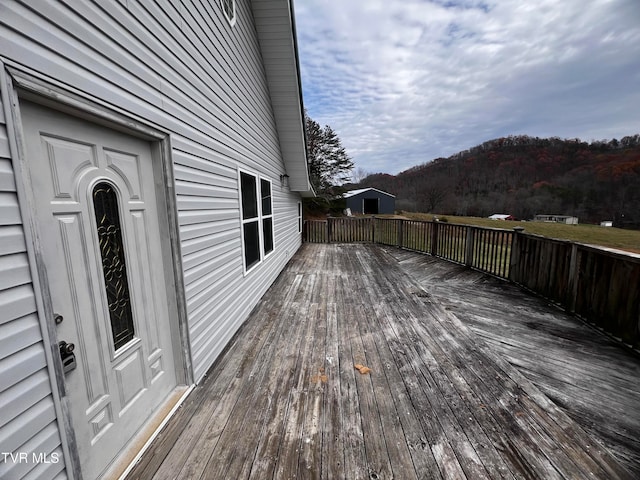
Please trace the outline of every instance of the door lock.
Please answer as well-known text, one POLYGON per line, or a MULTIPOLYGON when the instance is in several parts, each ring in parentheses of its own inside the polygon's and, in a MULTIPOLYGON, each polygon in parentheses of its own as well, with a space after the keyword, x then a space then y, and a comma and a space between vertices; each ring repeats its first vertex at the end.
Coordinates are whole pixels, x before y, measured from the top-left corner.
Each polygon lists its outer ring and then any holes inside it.
POLYGON ((75 354, 73 352, 76 346, 72 343, 68 343, 62 340, 59 344, 59 349, 64 373, 67 373, 75 369, 77 365, 76 360, 75 354))

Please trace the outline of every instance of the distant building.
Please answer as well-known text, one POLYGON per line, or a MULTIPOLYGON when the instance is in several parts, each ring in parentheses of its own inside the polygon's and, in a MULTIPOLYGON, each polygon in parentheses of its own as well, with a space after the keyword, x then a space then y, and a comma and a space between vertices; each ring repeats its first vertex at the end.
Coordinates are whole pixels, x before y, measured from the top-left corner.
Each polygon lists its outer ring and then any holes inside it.
POLYGON ((545 222, 549 222, 569 224, 574 225, 578 224, 578 217, 562 215, 555 215, 541 214, 536 216, 535 214, 534 221, 545 222))
POLYGON ((602 221, 600 224, 600 226, 607 227, 612 227, 613 225, 613 221, 602 221))
POLYGON ((510 221, 516 220, 514 216, 513 215, 505 214, 494 214, 488 217, 488 218, 493 220, 497 220, 510 221))
POLYGON ((347 192, 343 195, 346 200, 346 208, 350 209, 352 213, 367 214, 391 214, 395 213, 395 196, 386 192, 373 188, 366 188, 347 192))

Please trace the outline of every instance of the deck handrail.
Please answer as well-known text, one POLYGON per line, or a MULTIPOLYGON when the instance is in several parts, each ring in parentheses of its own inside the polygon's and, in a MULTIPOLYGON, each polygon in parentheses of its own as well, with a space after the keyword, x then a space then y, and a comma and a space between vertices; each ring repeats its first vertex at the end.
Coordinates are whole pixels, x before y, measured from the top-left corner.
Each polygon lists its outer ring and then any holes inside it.
POLYGON ((348 243, 361 242, 383 244, 421 252, 472 268, 512 282, 549 299, 571 313, 579 316, 635 348, 640 348, 640 256, 610 249, 526 233, 519 226, 512 230, 465 225, 446 222, 370 217, 330 217, 325 220, 308 220, 304 222, 303 241, 314 243, 348 243))

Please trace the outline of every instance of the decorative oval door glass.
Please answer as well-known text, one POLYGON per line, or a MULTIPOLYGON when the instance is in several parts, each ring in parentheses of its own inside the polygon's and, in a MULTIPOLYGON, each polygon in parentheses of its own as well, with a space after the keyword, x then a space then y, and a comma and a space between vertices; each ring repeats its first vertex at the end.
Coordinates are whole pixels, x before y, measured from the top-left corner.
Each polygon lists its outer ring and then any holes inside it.
POLYGON ((93 198, 99 244, 101 255, 108 306, 115 351, 134 338, 134 325, 130 297, 120 221, 117 194, 112 185, 103 182, 96 185, 93 191, 93 198))

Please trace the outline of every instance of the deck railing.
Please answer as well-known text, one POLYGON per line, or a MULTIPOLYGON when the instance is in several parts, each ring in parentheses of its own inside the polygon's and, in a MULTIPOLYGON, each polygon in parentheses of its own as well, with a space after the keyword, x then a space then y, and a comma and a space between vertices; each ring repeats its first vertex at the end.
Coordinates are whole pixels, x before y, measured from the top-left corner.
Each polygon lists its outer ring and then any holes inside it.
POLYGON ((514 232, 510 230, 485 228, 445 223, 369 217, 351 218, 340 217, 319 221, 305 221, 304 241, 314 243, 342 243, 371 242, 399 247, 430 254, 483 271, 507 279, 509 274, 510 252, 514 232))
POLYGON ((367 217, 354 218, 332 218, 322 221, 305 221, 303 241, 318 243, 334 243, 370 242, 399 247, 429 254, 491 274, 517 284, 549 299, 636 348, 640 348, 640 256, 524 233, 521 228, 511 230, 470 226, 449 223, 367 217))

